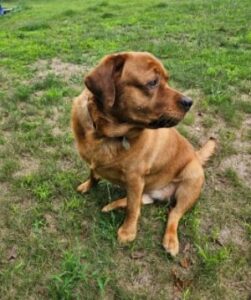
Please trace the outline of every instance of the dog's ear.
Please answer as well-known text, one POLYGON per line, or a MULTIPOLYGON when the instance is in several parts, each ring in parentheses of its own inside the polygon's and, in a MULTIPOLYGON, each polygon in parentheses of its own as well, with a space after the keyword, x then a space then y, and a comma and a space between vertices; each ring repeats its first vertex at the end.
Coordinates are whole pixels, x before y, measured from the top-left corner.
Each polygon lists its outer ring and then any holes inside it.
POLYGON ((125 54, 116 54, 112 55, 107 55, 100 63, 91 73, 87 75, 84 82, 86 86, 94 95, 99 104, 108 109, 112 107, 115 101, 116 93, 115 82, 115 78, 121 75, 122 71, 127 55, 125 54))

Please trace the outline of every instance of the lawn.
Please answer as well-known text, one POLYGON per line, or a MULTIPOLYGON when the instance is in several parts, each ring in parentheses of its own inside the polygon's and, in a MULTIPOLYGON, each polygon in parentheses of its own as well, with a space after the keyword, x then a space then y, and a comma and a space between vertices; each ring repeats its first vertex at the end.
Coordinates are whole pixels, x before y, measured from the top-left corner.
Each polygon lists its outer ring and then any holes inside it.
POLYGON ((250 299, 251 294, 251 178, 251 24, 249 0, 188 0, 152 1, 144 0, 106 1, 26 0, 20 1, 4 1, 3 6, 16 8, 13 12, 0 17, 0 242, 0 299, 195 299, 250 299), (101 181, 89 194, 81 195, 76 192, 77 185, 88 177, 88 170, 77 154, 70 126, 71 100, 83 90, 83 77, 105 54, 128 50, 151 52, 161 59, 171 76, 170 84, 193 98, 195 105, 178 128, 197 148, 211 136, 218 138, 218 150, 206 167, 206 183, 197 205, 182 219, 179 229, 181 248, 180 254, 175 258, 171 258, 160 245, 168 213, 168 204, 143 206, 137 240, 123 247, 116 241, 116 232, 124 217, 124 210, 116 211, 106 214, 100 212, 103 206, 125 192, 105 181, 101 181))

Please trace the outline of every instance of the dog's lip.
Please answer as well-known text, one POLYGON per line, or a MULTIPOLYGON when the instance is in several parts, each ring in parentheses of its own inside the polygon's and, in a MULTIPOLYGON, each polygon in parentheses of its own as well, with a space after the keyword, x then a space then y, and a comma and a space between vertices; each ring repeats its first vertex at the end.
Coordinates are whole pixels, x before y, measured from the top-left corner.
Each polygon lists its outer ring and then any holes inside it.
POLYGON ((148 124, 148 128, 152 129, 163 128, 167 128, 172 127, 178 124, 180 120, 175 118, 168 118, 163 116, 153 121, 148 124))

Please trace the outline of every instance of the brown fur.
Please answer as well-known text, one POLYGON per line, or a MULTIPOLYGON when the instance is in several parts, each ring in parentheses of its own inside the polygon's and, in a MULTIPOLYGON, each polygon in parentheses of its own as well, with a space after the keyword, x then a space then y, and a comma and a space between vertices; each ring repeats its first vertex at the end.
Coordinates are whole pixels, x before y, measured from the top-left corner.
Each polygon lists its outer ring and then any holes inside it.
POLYGON ((120 207, 126 207, 127 211, 125 219, 118 232, 118 238, 120 242, 127 242, 135 239, 137 231, 137 224, 140 213, 140 207, 142 203, 150 203, 155 197, 162 200, 174 195, 176 199, 176 205, 169 214, 167 226, 163 241, 163 247, 172 255, 177 255, 179 248, 179 244, 177 234, 178 222, 185 212, 192 207, 199 196, 204 180, 204 174, 202 165, 214 151, 215 141, 211 140, 200 150, 195 152, 191 144, 172 127, 182 120, 186 112, 181 104, 184 96, 179 92, 169 87, 167 83, 168 76, 162 64, 151 54, 143 52, 128 52, 106 56, 100 63, 85 79, 86 88, 79 97, 75 99, 72 112, 72 126, 78 150, 82 158, 89 164, 91 172, 89 179, 78 187, 79 192, 86 192, 102 177, 125 188, 128 196, 113 202, 104 207, 103 212, 120 207))

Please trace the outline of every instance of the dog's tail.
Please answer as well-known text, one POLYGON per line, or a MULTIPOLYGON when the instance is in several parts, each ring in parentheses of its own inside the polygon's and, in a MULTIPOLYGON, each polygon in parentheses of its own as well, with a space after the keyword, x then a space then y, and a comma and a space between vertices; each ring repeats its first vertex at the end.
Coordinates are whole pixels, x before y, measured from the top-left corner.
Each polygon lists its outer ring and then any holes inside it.
POLYGON ((210 138, 206 143, 200 150, 196 151, 198 158, 202 165, 204 165, 208 160, 213 153, 214 153, 216 146, 217 143, 215 138, 211 137, 210 138))

